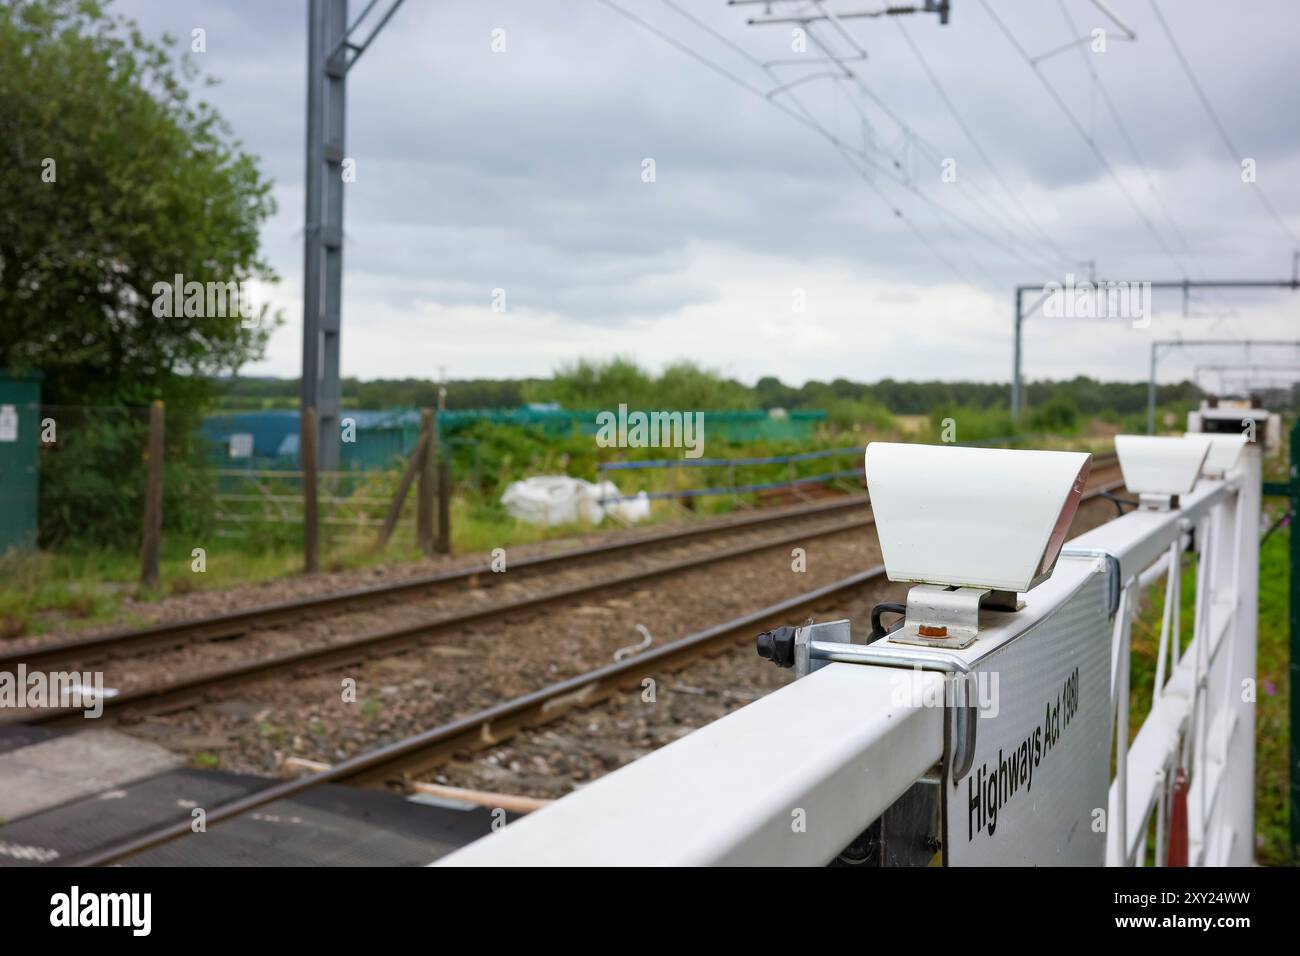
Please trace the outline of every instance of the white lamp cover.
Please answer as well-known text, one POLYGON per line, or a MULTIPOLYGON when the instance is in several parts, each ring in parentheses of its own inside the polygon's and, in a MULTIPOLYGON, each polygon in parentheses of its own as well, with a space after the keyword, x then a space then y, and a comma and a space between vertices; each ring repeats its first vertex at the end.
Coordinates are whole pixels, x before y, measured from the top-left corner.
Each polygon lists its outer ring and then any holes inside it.
POLYGON ((1210 449, 1208 435, 1195 435, 1179 437, 1119 435, 1115 437, 1115 446, 1127 489, 1134 494, 1185 495, 1192 491, 1210 449))
POLYGON ((866 447, 865 465, 873 512, 888 577, 893 581, 976 587, 1024 592, 1050 575, 1082 495, 1091 465, 1091 455, 1085 453, 996 449, 875 442, 866 447))

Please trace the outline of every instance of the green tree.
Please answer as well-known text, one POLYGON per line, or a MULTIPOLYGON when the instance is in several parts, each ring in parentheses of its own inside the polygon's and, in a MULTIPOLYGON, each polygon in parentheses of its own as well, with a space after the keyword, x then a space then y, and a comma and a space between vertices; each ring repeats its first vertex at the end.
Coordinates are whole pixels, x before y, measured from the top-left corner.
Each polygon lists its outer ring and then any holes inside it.
POLYGON ((589 410, 615 407, 621 402, 635 408, 650 407, 654 393, 654 378, 629 357, 617 357, 607 361, 580 359, 574 362, 561 364, 554 372, 551 379, 541 381, 524 391, 528 401, 558 402, 565 408, 573 410, 589 410))
POLYGON ((185 407, 197 407, 212 394, 209 376, 259 356, 273 320, 263 309, 255 324, 236 315, 154 315, 155 285, 179 275, 204 284, 274 280, 270 267, 258 256, 258 228, 274 210, 269 184, 212 106, 194 95, 201 77, 187 54, 175 57, 172 37, 154 44, 133 23, 92 0, 15 0, 0 6, 0 234, 0 367, 41 370, 47 404, 140 404, 159 396, 185 407))
POLYGON ((606 361, 582 359, 575 362, 563 364, 555 370, 551 379, 527 383, 523 393, 530 401, 555 401, 570 410, 595 410, 616 408, 621 403, 633 409, 743 410, 758 408, 754 389, 690 361, 679 361, 668 364, 657 377, 629 357, 616 357, 606 361))
POLYGON ((132 23, 93 0, 13 0, 0 5, 0 368, 42 372, 43 399, 58 425, 58 442, 42 446, 40 542, 54 545, 75 540, 126 548, 137 547, 141 501, 141 457, 147 431, 142 406, 155 397, 168 401, 166 519, 168 528, 193 527, 208 514, 202 493, 209 485, 196 435, 198 417, 214 395, 213 376, 260 355, 276 316, 243 314, 228 300, 220 308, 204 294, 195 308, 155 309, 160 284, 198 282, 203 289, 276 279, 258 253, 259 226, 275 211, 269 185, 216 111, 196 95, 204 81, 187 55, 175 56, 173 38, 152 42, 132 23))

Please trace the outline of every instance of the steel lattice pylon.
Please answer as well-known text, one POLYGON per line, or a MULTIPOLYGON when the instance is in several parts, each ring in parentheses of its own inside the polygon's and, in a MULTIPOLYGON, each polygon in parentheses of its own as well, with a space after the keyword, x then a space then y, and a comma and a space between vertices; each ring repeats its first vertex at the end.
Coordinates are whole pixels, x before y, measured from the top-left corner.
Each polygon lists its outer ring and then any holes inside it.
POLYGON ((392 0, 361 42, 353 42, 352 37, 378 5, 379 0, 370 0, 355 21, 348 25, 348 0, 309 0, 307 34, 307 98, 304 247, 303 344, 301 408, 317 412, 319 465, 327 471, 338 467, 340 442, 339 413, 341 399, 340 356, 344 173, 345 167, 346 75, 404 0, 392 0))

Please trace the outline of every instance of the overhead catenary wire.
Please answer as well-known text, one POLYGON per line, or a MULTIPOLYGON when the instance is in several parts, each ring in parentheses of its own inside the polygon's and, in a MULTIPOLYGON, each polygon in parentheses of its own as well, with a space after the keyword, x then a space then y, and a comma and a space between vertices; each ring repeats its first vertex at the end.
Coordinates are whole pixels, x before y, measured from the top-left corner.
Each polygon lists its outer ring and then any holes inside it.
MULTIPOLYGON (((808 108, 792 91, 793 83, 784 82, 772 67, 778 64, 764 62, 701 19, 671 0, 660 0, 663 4, 723 45, 765 73, 777 87, 765 93, 770 102, 778 92, 790 101, 810 126, 816 127, 842 154, 851 167, 875 189, 863 166, 869 167, 914 195, 942 215, 953 219, 964 228, 1035 270, 1055 271, 1051 262, 1038 246, 1022 238, 1013 225, 1003 225, 998 208, 991 209, 971 199, 972 204, 989 220, 999 222, 1012 243, 1025 242, 1027 253, 1006 244, 952 209, 917 189, 904 173, 897 175, 866 152, 850 146, 819 123, 808 108)), ((864 59, 867 53, 850 35, 847 41, 854 52, 848 59, 838 54, 805 23, 805 34, 826 54, 825 62, 835 63, 845 78, 853 80, 859 87, 903 132, 905 140, 927 149, 931 158, 937 162, 943 158, 938 148, 921 137, 846 65, 846 61, 864 59)), ((849 104, 866 124, 872 123, 858 104, 849 99, 849 104)), ((956 242, 957 236, 946 222, 939 220, 936 224, 956 242)), ((890 152, 884 151, 896 169, 903 170, 903 162, 890 152)), ((827 15, 833 26, 843 35, 847 30, 833 15, 827 15)), ((971 179, 959 179, 959 189, 970 188, 971 179)), ((811 0, 812 5, 823 11, 820 0, 811 0)), ((779 61, 780 65, 794 65, 802 61, 779 61)), ((894 200, 881 196, 896 209, 894 200)), ((985 267, 976 260, 979 270, 986 271, 985 267)))
MULTIPOLYGON (((670 34, 610 0, 598 0, 601 4, 697 61, 823 137, 847 158, 853 150, 825 127, 772 98, 768 97, 764 91, 690 47, 670 34)), ((936 258, 963 281, 967 279, 964 273, 937 249, 931 241, 875 183, 854 167, 859 176, 890 208, 894 216, 905 224, 936 258)))
MULTIPOLYGON (((938 149, 923 138, 884 101, 856 72, 849 68, 808 23, 804 28, 806 36, 828 57, 836 58, 845 76, 892 121, 903 131, 909 141, 925 149, 932 161, 941 162, 944 157, 938 149)), ((945 212, 974 234, 998 247, 1034 270, 1039 270, 1044 267, 1031 261, 1030 257, 1005 243, 917 189, 914 184, 899 180, 899 184, 925 202, 945 212)), ((983 210, 984 214, 996 218, 987 210, 983 210)), ((1016 238, 1012 232, 1012 242, 1016 238)))
MULTIPOLYGON (((1197 78, 1193 68, 1177 42, 1169 25, 1155 1, 1150 0, 1153 12, 1196 94, 1229 153, 1238 163, 1247 158, 1235 145, 1197 78)), ((1253 191, 1261 204, 1283 231, 1293 246, 1300 246, 1300 240, 1281 216, 1257 180, 1252 185, 1253 191)))
POLYGON ((895 18, 894 21, 906 43, 947 109, 1003 191, 1022 217, 1062 261, 1071 261, 1072 257, 1065 253, 1049 234, 1033 217, 1007 183, 997 165, 987 153, 956 107, 946 90, 906 28, 901 18, 895 18))
MULTIPOLYGON (((805 22, 803 26, 806 37, 816 45, 825 56, 837 63, 844 75, 903 132, 907 141, 924 150, 932 162, 941 163, 945 157, 939 148, 924 138, 894 110, 853 70, 847 64, 847 59, 839 55, 813 28, 811 22, 805 22)), ((923 200, 937 208, 946 210, 966 228, 987 241, 991 242, 1035 271, 1045 267, 1031 261, 1031 257, 1042 253, 1030 244, 1028 255, 1006 245, 916 189, 914 185, 905 180, 895 180, 923 200)), ((981 212, 991 220, 1001 220, 1000 211, 977 205, 981 212)), ((871 121, 852 100, 847 101, 867 123, 871 121)), ((970 183, 969 178, 958 179, 959 189, 965 189, 970 183)), ((1004 226, 1013 243, 1020 241, 1013 230, 1004 226)), ((856 43, 851 45, 855 52, 861 49, 856 43)), ((837 29, 844 31, 842 24, 835 22, 837 29)), ((821 10, 821 5, 814 0, 814 4, 821 10)), ((1054 271, 1049 264, 1046 271, 1054 271)), ((1044 257, 1041 262, 1051 262, 1044 257)))
POLYGON ((1123 182, 1113 166, 1055 87, 1048 79, 1019 41, 986 0, 980 0, 981 5, 1042 85, 1057 107, 1093 153, 1108 176, 1127 201, 1157 244, 1176 266, 1180 274, 1186 277, 1186 269, 1149 217, 1123 182))
MULTIPOLYGON (((1191 247, 1183 231, 1177 222, 1150 174, 1148 166, 1126 124, 1121 113, 1110 94, 1099 73, 1093 65, 1089 53, 1080 46, 1079 51, 1083 62, 1093 82, 1094 87, 1099 93, 1128 148, 1151 193, 1155 198, 1171 230, 1203 279, 1209 275, 1191 247)), ((1078 33, 1078 28, 1066 5, 1065 0, 1056 0, 1066 24, 1072 33, 1078 33)), ((1235 309, 1229 306, 1232 316, 1238 317, 1235 309)))
MULTIPOLYGON (((868 161, 899 185, 936 209, 950 216, 966 229, 1010 255, 1033 270, 1055 271, 1052 262, 1040 248, 1023 237, 1012 220, 1005 218, 996 205, 992 209, 969 192, 969 188, 977 190, 970 177, 958 177, 956 184, 974 208, 991 223, 996 223, 1006 235, 1008 242, 1004 242, 973 223, 954 210, 919 190, 907 175, 896 176, 867 157, 868 161), (1018 248, 1018 243, 1024 243, 1025 249, 1018 248)), ((926 158, 940 168, 947 157, 933 144, 929 143, 887 106, 884 102, 856 73, 845 66, 845 60, 837 60, 844 71, 843 79, 850 80, 898 126, 904 137, 904 148, 909 146, 926 154, 926 158)), ((865 124, 872 125, 871 120, 859 105, 844 93, 845 99, 865 124)), ((808 37, 823 50, 830 50, 814 33, 810 27, 805 27, 808 37)), ((887 153, 897 168, 901 170, 904 164, 898 157, 887 153)))
MULTIPOLYGON (((852 148, 817 121, 809 109, 792 91, 793 84, 784 83, 772 68, 772 64, 764 62, 698 17, 671 0, 661 0, 662 3, 722 44, 767 74, 778 87, 765 95, 771 103, 775 92, 779 92, 787 98, 804 118, 832 143, 856 174, 860 177, 888 203, 899 218, 904 218, 896 203, 882 192, 869 178, 859 162, 884 174, 898 185, 906 187, 905 181, 892 175, 888 169, 881 166, 865 151, 852 148)), ((962 278, 967 278, 962 271, 949 263, 940 255, 940 259, 962 278)), ((957 237, 946 223, 939 223, 955 242, 957 237)), ((938 255, 937 249, 920 233, 927 246, 938 255)), ((844 69, 839 59, 827 57, 829 61, 844 69)), ((977 267, 983 272, 984 266, 976 261, 977 267)), ((922 195, 922 199, 937 205, 922 195)), ((890 157, 898 165, 897 157, 890 157)), ((859 54, 865 58, 865 50, 859 54)))
MULTIPOLYGON (((1171 230, 1188 256, 1195 261, 1195 254, 1188 243, 1185 235, 1174 219, 1155 184, 1135 141, 1114 101, 1096 69, 1092 64, 1087 51, 1080 47, 1081 59, 1117 128, 1125 142, 1150 191, 1160 205, 1171 230)), ((1057 0, 1058 6, 1067 25, 1072 32, 1077 33, 1077 27, 1063 0, 1057 0)))
MULTIPOLYGON (((818 122, 809 109, 791 90, 792 84, 785 84, 772 68, 772 64, 764 62, 701 19, 671 0, 660 0, 663 4, 723 45, 756 67, 764 71, 778 86, 778 90, 794 107, 805 120, 805 124, 815 129, 836 147, 857 174, 891 206, 899 218, 905 218, 895 202, 883 193, 869 177, 864 165, 882 174, 899 186, 912 193, 939 213, 948 216, 976 235, 1006 252, 1032 268, 1041 269, 1043 265, 1032 262, 1016 249, 1008 246, 951 209, 918 190, 905 177, 895 176, 889 168, 883 166, 865 151, 853 148, 818 122)), ((934 151, 935 147, 927 143, 873 93, 868 91, 909 139, 920 142, 934 151)), ((861 80, 845 67, 843 59, 827 46, 810 30, 806 30, 808 37, 827 53, 827 59, 861 84, 861 80)), ((946 222, 940 221, 936 224, 956 242, 958 238, 946 222)), ((901 161, 895 156, 888 154, 891 161, 901 170, 901 161)), ((992 220, 997 215, 982 207, 981 212, 992 220)), ((936 251, 934 246, 920 233, 922 239, 932 251, 936 251)), ((775 103, 772 90, 765 94, 769 102, 775 103)), ((855 43, 852 48, 865 57, 865 52, 855 43)), ((959 268, 952 267, 962 279, 966 278, 959 268)), ((1040 254, 1036 247, 1030 246, 1030 254, 1040 254)), ((861 109, 850 101, 850 105, 862 116, 861 109)), ((976 264, 980 271, 987 271, 977 259, 976 264)), ((1017 237, 1009 230, 1013 242, 1017 237)), ((703 56, 696 51, 696 58, 703 56)), ((629 19, 639 19, 629 15, 629 19)))

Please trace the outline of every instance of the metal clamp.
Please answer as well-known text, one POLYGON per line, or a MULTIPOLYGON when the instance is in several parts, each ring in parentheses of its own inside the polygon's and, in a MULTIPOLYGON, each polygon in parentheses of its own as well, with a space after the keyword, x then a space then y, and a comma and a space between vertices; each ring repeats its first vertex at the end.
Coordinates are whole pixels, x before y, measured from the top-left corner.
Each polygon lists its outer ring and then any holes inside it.
POLYGON ((904 626, 899 633, 890 638, 895 643, 952 649, 965 648, 976 640, 979 630, 979 617, 981 606, 993 592, 984 588, 948 586, 928 584, 912 586, 908 593, 904 626))
POLYGON ((950 766, 953 783, 958 782, 968 773, 973 763, 977 741, 978 695, 971 692, 970 682, 975 675, 963 660, 941 653, 928 653, 923 650, 902 651, 896 648, 885 651, 869 645, 815 641, 809 641, 809 659, 819 662, 818 667, 830 662, 865 664, 898 668, 936 671, 952 675, 952 702, 945 693, 945 709, 949 715, 945 743, 945 762, 950 766))
POLYGON ((1122 583, 1121 577, 1122 573, 1120 559, 1112 553, 1098 548, 1079 548, 1063 548, 1059 555, 1063 557, 1079 557, 1099 559, 1106 562, 1108 578, 1108 616, 1113 618, 1119 606, 1122 583))
POLYGON ((904 669, 936 671, 952 675, 951 700, 945 692, 945 762, 950 768, 954 784, 964 778, 973 764, 977 740, 978 696, 970 686, 975 674, 965 662, 940 650, 890 648, 886 651, 874 644, 849 644, 851 621, 839 620, 765 632, 758 637, 759 654, 782 666, 793 666, 797 677, 802 677, 832 662, 873 665, 904 669), (814 639, 815 632, 838 639, 825 641, 814 639))
POLYGON ((1139 496, 1139 510, 1144 511, 1165 512, 1180 510, 1180 496, 1176 494, 1169 494, 1141 492, 1139 496))

